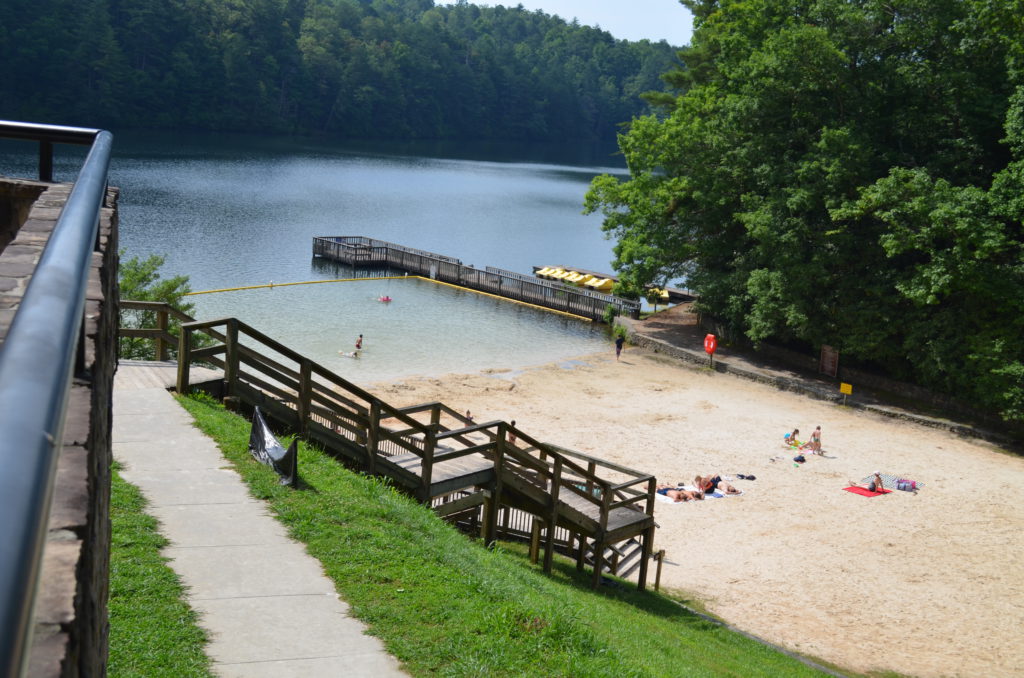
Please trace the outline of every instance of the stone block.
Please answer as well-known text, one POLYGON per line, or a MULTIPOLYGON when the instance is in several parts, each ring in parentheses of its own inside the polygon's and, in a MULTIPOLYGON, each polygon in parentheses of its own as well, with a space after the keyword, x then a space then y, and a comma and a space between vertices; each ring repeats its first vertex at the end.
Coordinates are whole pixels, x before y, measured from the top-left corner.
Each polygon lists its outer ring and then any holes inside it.
POLYGON ((54 678, 62 676, 62 667, 63 659, 68 655, 69 637, 59 626, 51 624, 46 625, 38 624, 34 630, 33 643, 29 660, 29 666, 27 675, 33 678, 54 678))
POLYGON ((51 508, 48 526, 50 530, 69 530, 80 531, 87 524, 91 501, 88 452, 81 446, 64 446, 59 457, 54 489, 54 498, 51 508))
POLYGON ((76 572, 82 547, 82 541, 75 539, 48 541, 45 547, 41 574, 35 609, 35 619, 37 623, 66 625, 71 623, 75 616, 75 597, 78 586, 76 572))

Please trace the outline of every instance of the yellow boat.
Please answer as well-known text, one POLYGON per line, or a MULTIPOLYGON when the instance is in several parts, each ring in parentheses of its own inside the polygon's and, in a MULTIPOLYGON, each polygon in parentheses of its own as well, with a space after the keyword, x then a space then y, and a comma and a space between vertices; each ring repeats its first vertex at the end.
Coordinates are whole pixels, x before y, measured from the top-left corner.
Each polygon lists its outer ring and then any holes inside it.
POLYGON ((584 274, 577 272, 573 271, 568 275, 563 278, 564 281, 569 283, 578 284, 580 280, 584 279, 584 274))
POLYGON ((669 294, 668 290, 659 288, 651 288, 648 293, 657 293, 660 300, 665 302, 669 302, 669 294))
POLYGON ((597 291, 606 292, 610 291, 614 285, 614 281, 609 278, 596 278, 587 283, 587 286, 597 291))
POLYGON ((574 285, 575 284, 579 286, 583 286, 587 285, 590 281, 594 279, 595 276, 592 274, 587 274, 582 276, 579 280, 574 281, 574 285))
POLYGON ((544 278, 550 278, 557 273, 562 272, 562 269, 557 267, 546 267, 537 272, 537 275, 544 278))
POLYGON ((572 274, 574 272, 563 270, 560 270, 549 277, 556 280, 561 280, 572 274))

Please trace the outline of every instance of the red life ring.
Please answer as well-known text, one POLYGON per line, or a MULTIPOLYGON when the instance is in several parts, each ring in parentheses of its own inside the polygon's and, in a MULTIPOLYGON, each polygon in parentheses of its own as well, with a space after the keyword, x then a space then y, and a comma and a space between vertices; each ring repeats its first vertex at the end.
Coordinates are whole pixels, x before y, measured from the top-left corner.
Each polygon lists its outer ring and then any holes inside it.
POLYGON ((707 334, 704 340, 704 349, 709 355, 713 355, 716 349, 717 345, 717 340, 715 334, 707 334))

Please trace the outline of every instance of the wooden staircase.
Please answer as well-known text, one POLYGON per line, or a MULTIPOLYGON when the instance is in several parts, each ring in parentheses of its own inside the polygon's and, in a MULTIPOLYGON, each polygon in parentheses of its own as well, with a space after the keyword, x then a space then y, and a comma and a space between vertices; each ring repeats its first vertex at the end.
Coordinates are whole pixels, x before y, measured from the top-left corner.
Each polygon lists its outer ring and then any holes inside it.
POLYGON ((599 585, 602 570, 616 571, 634 561, 640 590, 644 588, 655 528, 653 516, 655 477, 538 440, 503 421, 476 423, 440 402, 397 408, 234 318, 197 322, 179 313, 180 331, 176 338, 168 329, 168 318, 178 313, 160 303, 121 301, 122 308, 148 311, 157 327, 130 330, 131 336, 155 339, 159 354, 176 345, 178 360, 177 391, 183 394, 200 387, 241 410, 259 406, 268 418, 287 427, 367 473, 389 477, 395 485, 447 517, 460 520, 475 513, 481 535, 487 544, 499 537, 499 513, 515 510, 531 516, 531 554, 537 559, 542 540, 544 570, 549 572, 561 530, 581 570, 587 562, 593 569, 592 585, 599 585), (195 366, 211 365, 223 371, 220 378, 200 384, 191 383, 195 366))

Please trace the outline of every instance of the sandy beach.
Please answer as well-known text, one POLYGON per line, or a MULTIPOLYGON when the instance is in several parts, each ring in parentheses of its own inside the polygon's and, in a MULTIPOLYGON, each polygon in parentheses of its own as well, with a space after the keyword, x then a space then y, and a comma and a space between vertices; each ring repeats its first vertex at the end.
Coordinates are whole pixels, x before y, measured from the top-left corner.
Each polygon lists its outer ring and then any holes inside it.
POLYGON ((798 652, 859 672, 890 670, 914 676, 1020 676, 1024 667, 1024 460, 988 443, 803 397, 729 375, 699 369, 630 347, 616 363, 613 352, 526 370, 404 380, 371 388, 390 403, 404 405, 439 400, 460 410, 471 409, 477 421, 508 419, 536 437, 656 475, 660 482, 691 482, 695 474, 756 475, 756 480, 734 480, 743 495, 681 504, 656 503, 657 547, 667 550, 661 585, 743 630, 798 652), (859 480, 876 470, 923 482, 919 493, 897 492, 869 499, 843 490, 849 480, 859 480), (783 435, 798 426, 805 437, 820 424, 825 456, 808 456, 808 463, 798 467, 782 444, 783 435))

